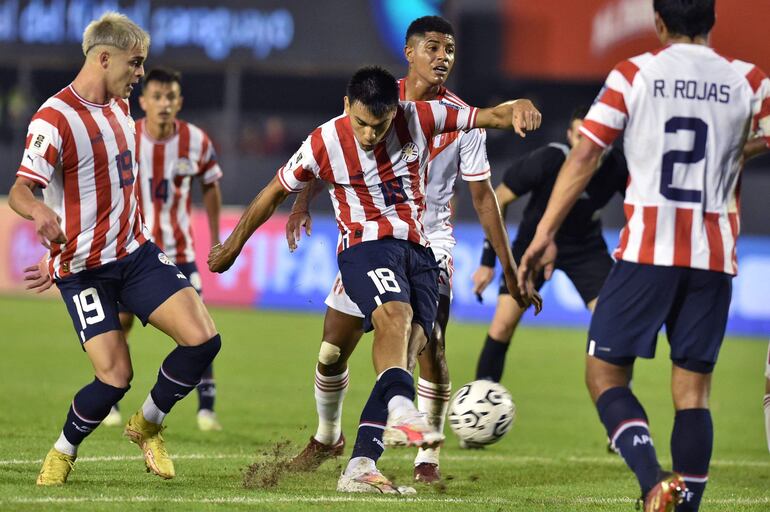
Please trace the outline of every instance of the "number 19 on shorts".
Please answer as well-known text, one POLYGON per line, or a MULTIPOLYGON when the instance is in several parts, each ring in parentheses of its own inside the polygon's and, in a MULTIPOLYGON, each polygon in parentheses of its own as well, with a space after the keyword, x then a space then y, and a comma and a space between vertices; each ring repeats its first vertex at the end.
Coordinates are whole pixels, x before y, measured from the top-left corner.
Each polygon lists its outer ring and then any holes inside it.
POLYGON ((82 290, 79 294, 72 295, 72 299, 75 305, 81 325, 81 333, 86 329, 87 325, 92 325, 100 322, 105 319, 105 314, 97 290, 93 287, 82 290))

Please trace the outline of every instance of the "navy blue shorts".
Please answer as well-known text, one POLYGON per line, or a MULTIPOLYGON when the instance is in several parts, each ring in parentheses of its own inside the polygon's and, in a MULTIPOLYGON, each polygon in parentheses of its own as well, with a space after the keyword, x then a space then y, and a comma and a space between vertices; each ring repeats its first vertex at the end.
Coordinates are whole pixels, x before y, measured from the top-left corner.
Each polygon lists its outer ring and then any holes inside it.
MULTIPOLYGON (((200 296, 202 293, 202 280, 196 264, 194 261, 187 263, 179 263, 175 264, 179 271, 186 276, 191 285, 200 296)), ((128 313, 132 314, 134 313, 121 302, 118 302, 118 313, 128 313)))
POLYGON ((56 281, 58 287, 66 305, 82 344, 97 335, 113 330, 121 330, 118 314, 118 302, 124 305, 146 325, 151 314, 156 308, 181 289, 191 286, 187 278, 154 243, 148 241, 128 256, 118 260, 93 269, 85 270, 56 281))
POLYGON ((428 338, 430 338, 437 312, 439 296, 438 282, 439 268, 432 250, 405 240, 387 238, 379 240, 363 242, 341 252, 338 256, 338 262, 344 288, 349 297, 356 303, 364 316, 364 331, 372 331, 371 315, 376 308, 387 302, 398 301, 410 304, 413 311, 413 322, 422 326, 428 338))
POLYGON ((657 266, 618 261, 613 267, 601 291, 590 325, 587 349, 588 354, 616 365, 630 365, 636 357, 654 358, 659 329, 665 325, 673 363, 682 368, 701 373, 710 373, 715 365, 725 332, 732 290, 732 276, 719 272, 678 267, 657 266))
MULTIPOLYGON (((613 261, 609 254, 605 241, 600 235, 595 237, 587 237, 581 244, 573 243, 558 243, 558 251, 555 263, 555 268, 563 271, 574 285, 586 305, 598 297, 599 292, 613 265, 613 261)), ((514 259, 518 265, 530 241, 517 239, 512 246, 512 252, 514 259)), ((539 291, 545 282, 543 272, 539 273, 535 280, 535 286, 539 291)), ((509 294, 504 278, 501 278, 500 283, 499 295, 505 295, 509 294)))

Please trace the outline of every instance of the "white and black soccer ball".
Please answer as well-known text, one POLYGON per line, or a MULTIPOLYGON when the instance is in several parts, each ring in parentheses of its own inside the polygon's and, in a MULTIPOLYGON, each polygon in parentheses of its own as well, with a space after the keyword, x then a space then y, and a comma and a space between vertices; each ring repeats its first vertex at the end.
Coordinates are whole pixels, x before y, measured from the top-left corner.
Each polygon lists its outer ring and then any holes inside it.
POLYGON ((515 419, 516 410, 510 394, 505 387, 498 383, 487 380, 477 380, 467 384, 458 390, 452 399, 449 410, 448 419, 451 428, 465 446, 474 447, 489 445, 499 441, 510 429, 515 419))

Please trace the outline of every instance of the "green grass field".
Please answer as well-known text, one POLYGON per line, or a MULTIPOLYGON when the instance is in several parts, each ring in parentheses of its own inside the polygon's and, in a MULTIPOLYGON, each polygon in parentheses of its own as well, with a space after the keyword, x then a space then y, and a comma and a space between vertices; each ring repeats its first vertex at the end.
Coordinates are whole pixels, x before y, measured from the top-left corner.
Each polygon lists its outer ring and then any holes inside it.
MULTIPOLYGON (((312 377, 322 319, 316 315, 214 309, 213 314, 225 342, 215 366, 218 382, 217 411, 226 430, 218 433, 199 433, 194 418, 197 397, 189 396, 167 418, 166 440, 176 464, 177 478, 168 482, 146 473, 138 450, 121 437, 121 429, 99 428, 81 447, 76 467, 66 487, 41 489, 33 485, 41 459, 57 437, 73 393, 92 378, 90 368, 61 302, 0 298, 2 402, 0 421, 0 510, 281 510, 389 510, 523 510, 572 511, 631 510, 639 488, 618 456, 605 453, 605 436, 582 383, 584 331, 525 327, 516 335, 503 381, 517 403, 518 417, 513 429, 499 444, 482 451, 461 451, 451 431, 442 452, 442 471, 446 479, 445 486, 419 486, 416 498, 336 494, 336 480, 344 460, 329 462, 314 474, 287 474, 281 463, 305 443, 316 427, 312 377), (258 462, 259 476, 278 481, 274 487, 243 488, 244 468, 258 462)), ((765 443, 761 401, 766 340, 730 339, 725 342, 715 376, 712 404, 716 435, 710 482, 702 511, 770 510, 770 460, 765 443)), ((672 419, 666 344, 662 342, 658 360, 637 365, 635 388, 648 413, 659 456, 665 465, 670 465, 668 442, 672 419)), ((121 406, 126 417, 141 404, 154 380, 160 361, 172 347, 170 340, 151 328, 137 328, 131 340, 135 379, 121 406)), ((448 357, 455 389, 472 379, 485 325, 449 324, 448 357)), ((344 426, 351 447, 360 410, 371 388, 373 377, 367 337, 351 362, 351 384, 345 405, 344 426)), ((381 460, 381 470, 404 485, 410 481, 414 451, 388 450, 381 460)))

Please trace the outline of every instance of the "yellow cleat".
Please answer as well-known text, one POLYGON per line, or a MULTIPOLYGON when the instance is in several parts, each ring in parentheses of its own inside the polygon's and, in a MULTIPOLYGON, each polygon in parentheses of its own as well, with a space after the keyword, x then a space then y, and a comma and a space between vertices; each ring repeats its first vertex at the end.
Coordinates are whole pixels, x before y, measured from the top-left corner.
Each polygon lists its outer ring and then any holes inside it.
POLYGON ((124 430, 124 435, 128 437, 130 441, 138 445, 143 453, 147 471, 155 474, 165 479, 172 479, 175 475, 175 471, 173 462, 167 452, 162 434, 163 426, 158 424, 152 423, 145 419, 141 409, 130 418, 130 419, 124 430))
POLYGON ((108 414, 102 421, 101 425, 108 427, 118 427, 122 425, 122 417, 120 412, 117 408, 113 406, 108 414))
POLYGON ((75 457, 58 451, 53 447, 45 457, 42 467, 35 483, 41 486, 64 485, 71 471, 74 467, 75 457))
POLYGON ((211 431, 222 431, 222 425, 220 424, 216 415, 212 410, 205 410, 200 410, 197 414, 197 422, 199 430, 204 432, 211 431))

